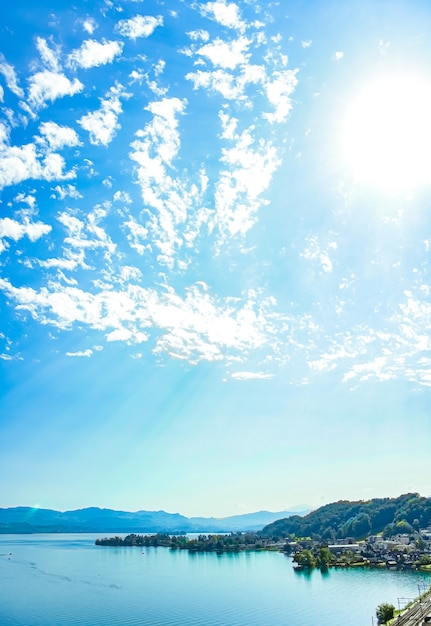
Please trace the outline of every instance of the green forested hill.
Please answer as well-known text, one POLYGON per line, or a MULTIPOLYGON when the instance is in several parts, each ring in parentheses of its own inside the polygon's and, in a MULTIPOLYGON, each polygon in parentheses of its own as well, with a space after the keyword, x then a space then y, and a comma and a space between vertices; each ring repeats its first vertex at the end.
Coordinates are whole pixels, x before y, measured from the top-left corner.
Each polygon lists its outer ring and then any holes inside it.
POLYGON ((395 498, 380 498, 367 501, 340 501, 323 506, 302 517, 296 515, 285 519, 281 519, 268 525, 263 528, 262 534, 270 536, 287 537, 291 535, 298 537, 310 537, 329 541, 349 537, 357 539, 383 531, 387 537, 399 533, 407 533, 420 528, 425 528, 431 524, 431 498, 426 498, 414 493, 408 493, 395 498))

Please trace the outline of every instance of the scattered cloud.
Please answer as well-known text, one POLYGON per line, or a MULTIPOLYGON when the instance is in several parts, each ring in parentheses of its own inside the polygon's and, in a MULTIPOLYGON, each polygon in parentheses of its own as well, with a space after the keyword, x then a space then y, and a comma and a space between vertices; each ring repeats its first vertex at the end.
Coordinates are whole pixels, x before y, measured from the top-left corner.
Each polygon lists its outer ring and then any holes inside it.
POLYGON ((149 37, 155 30, 159 26, 163 26, 163 20, 162 16, 148 16, 136 15, 134 18, 122 20, 116 25, 115 30, 122 36, 135 40, 141 37, 149 37))
POLYGON ((128 231, 127 238, 130 244, 130 246, 138 252, 138 254, 143 255, 146 249, 148 249, 151 247, 148 239, 149 232, 147 228, 139 223, 132 219, 127 220, 123 225, 128 231))
MULTIPOLYGON (((268 188, 273 175, 280 163, 280 158, 275 147, 271 141, 255 140, 250 128, 238 135, 234 135, 231 147, 222 149, 221 163, 226 167, 221 172, 215 188, 215 206, 216 210, 214 221, 220 233, 220 243, 238 235, 244 236, 256 221, 258 210, 264 201, 259 197, 268 188)), ((228 121, 224 118, 224 125, 228 121)))
POLYGON ((122 191, 117 191, 116 193, 115 191, 113 198, 115 202, 121 202, 125 204, 129 204, 133 203, 128 192, 122 191))
POLYGON ((65 172, 65 162, 62 156, 56 153, 50 151, 46 152, 39 150, 36 144, 29 144, 21 146, 10 146, 8 142, 8 137, 7 130, 0 124, 0 188, 16 184, 28 179, 53 181, 54 180, 63 180, 76 177, 74 171, 65 172))
POLYGON ((61 149, 66 146, 71 147, 82 145, 80 142, 76 131, 69 127, 61 126, 54 122, 43 122, 39 129, 42 136, 51 150, 56 150, 61 149))
POLYGON ((118 122, 118 118, 122 111, 121 98, 130 98, 129 94, 125 91, 122 85, 118 84, 110 88, 105 98, 101 100, 101 106, 98 110, 83 116, 77 122, 84 130, 88 131, 90 138, 90 142, 95 145, 101 145, 106 146, 110 143, 121 126, 118 122))
POLYGON ((331 241, 324 247, 321 246, 318 240, 317 236, 313 235, 307 239, 305 248, 301 255, 304 259, 317 262, 321 270, 326 273, 329 273, 333 271, 333 264, 329 254, 335 252, 337 248, 337 244, 335 241, 331 241))
MULTIPOLYGON (((425 274, 428 258, 418 258, 410 270, 416 285, 383 315, 377 291, 364 298, 364 274, 356 259, 344 264, 348 237, 336 211, 327 213, 334 230, 315 232, 304 222, 289 244, 274 236, 274 258, 259 259, 260 239, 271 236, 265 230, 273 219, 271 184, 284 188, 277 175, 286 153, 301 153, 294 143, 314 136, 305 125, 300 137, 290 138, 288 122, 301 73, 289 65, 285 44, 287 40, 261 11, 262 22, 244 20, 253 6, 221 0, 191 4, 188 10, 197 11, 185 48, 175 50, 175 76, 171 59, 156 37, 137 45, 136 39, 150 37, 164 22, 161 16, 138 15, 117 21, 123 10, 116 8, 110 31, 123 41, 90 39, 99 27, 94 17, 78 18, 73 47, 56 44, 53 36, 34 36, 35 58, 19 72, 0 54, 0 101, 12 98, 11 93, 20 100, 14 112, 5 105, 0 130, 0 189, 22 184, 4 204, 0 223, 0 248, 4 270, 0 287, 13 307, 40 322, 64 329, 85 327, 101 334, 99 341, 137 344, 161 358, 167 356, 189 362, 225 362, 234 380, 270 379, 276 366, 297 369, 291 376, 303 381, 318 375, 338 375, 348 385, 367 380, 390 380, 402 377, 419 385, 431 385, 428 356, 431 315, 426 299, 430 291, 425 274), (284 268, 289 286, 279 289, 271 266, 282 257, 279 245, 294 262, 284 268), (223 279, 205 282, 209 257, 223 279), (13 263, 29 277, 28 281, 8 273, 13 263), (318 281, 328 284, 328 294, 315 287, 318 281), (59 99, 74 96, 73 107, 59 99), (123 84, 114 80, 123 69, 123 84), (243 288, 252 284, 256 295, 243 288), (42 221, 37 208, 44 206, 42 221)), ((286 182, 286 201, 276 200, 289 218, 296 215, 286 182)), ((385 222, 386 228, 400 228, 402 220, 398 214, 385 222)), ((403 260, 396 258, 386 265, 401 275, 403 260)), ((91 356, 97 348, 67 353, 71 357, 91 356)), ((430 246, 421 233, 421 254, 428 255, 430 246)), ((369 262, 376 275, 380 268, 375 255, 369 262)), ((345 53, 337 50, 331 59, 341 62, 345 53)), ((308 50, 313 39, 304 39, 299 46, 308 50)))
POLYGON ((17 241, 26 236, 30 241, 34 242, 50 232, 51 232, 52 228, 51 226, 42 222, 30 222, 27 218, 22 222, 6 217, 4 218, 0 218, 0 253, 7 249, 8 245, 4 240, 9 239, 17 241))
POLYGON ((298 83, 297 74, 297 70, 287 70, 283 71, 278 71, 274 72, 269 80, 265 84, 265 88, 268 99, 275 109, 274 113, 263 113, 263 116, 272 123, 280 123, 285 121, 292 108, 292 102, 291 97, 298 83))
POLYGON ((92 294, 75 287, 52 284, 39 290, 27 287, 15 287, 6 279, 0 278, 0 289, 15 302, 16 308, 30 313, 33 318, 43 323, 50 323, 62 329, 71 328, 76 322, 106 332, 107 341, 124 341, 138 344, 148 340, 150 331, 157 331, 157 336, 153 350, 155 354, 166 354, 171 357, 196 363, 200 361, 220 361, 230 354, 238 359, 245 360, 248 354, 265 343, 265 323, 264 304, 248 299, 241 303, 230 301, 223 302, 211 297, 206 288, 199 285, 190 286, 182 298, 170 288, 164 295, 153 290, 130 285, 123 291, 105 290, 92 294))
POLYGON ((228 3, 222 0, 219 0, 214 2, 209 2, 199 5, 202 15, 211 18, 223 26, 241 31, 244 31, 246 27, 246 23, 241 19, 239 7, 234 3, 228 3))
POLYGON ((78 66, 87 69, 112 63, 114 59, 122 53, 123 45, 121 42, 115 41, 108 41, 104 40, 100 42, 90 39, 84 41, 79 49, 74 50, 69 56, 68 62, 71 67, 78 66))
POLYGON ((190 72, 186 75, 186 79, 192 81, 195 90, 202 89, 212 92, 218 93, 225 99, 233 102, 238 101, 248 102, 249 100, 245 92, 246 87, 251 84, 255 84, 261 81, 264 71, 257 66, 250 71, 250 66, 246 66, 236 75, 221 69, 210 71, 197 70, 196 72, 190 72))
POLYGON ((202 41, 207 42, 210 38, 209 32, 207 30, 201 29, 200 30, 192 31, 188 32, 187 35, 194 41, 202 41))
POLYGON ((188 213, 197 197, 198 191, 196 187, 190 190, 180 179, 172 177, 173 160, 177 156, 180 145, 177 116, 185 113, 186 102, 177 98, 163 98, 162 100, 151 102, 145 109, 153 115, 153 120, 135 134, 137 139, 132 143, 130 157, 137 164, 136 175, 139 183, 144 204, 153 210, 147 227, 151 234, 152 245, 159 249, 158 262, 172 267, 176 253, 183 244, 182 226, 186 221, 188 213))
POLYGON ((82 22, 82 26, 85 31, 86 32, 91 35, 94 33, 97 28, 97 23, 95 19, 91 17, 89 17, 82 22))
POLYGON ((41 37, 36 37, 36 47, 38 50, 41 57, 43 63, 45 67, 55 73, 57 73, 61 70, 60 59, 60 51, 57 46, 52 48, 48 46, 46 39, 41 37))
POLYGON ((77 189, 76 187, 70 184, 68 184, 63 186, 59 185, 53 188, 53 193, 51 197, 56 198, 63 200, 68 197, 75 199, 79 199, 83 197, 81 193, 77 189))
POLYGON ((196 54, 209 59, 214 66, 233 70, 239 65, 245 64, 247 62, 248 58, 247 52, 250 41, 243 36, 238 39, 230 42, 226 42, 219 38, 197 49, 196 54))
POLYGON ((59 98, 67 96, 72 96, 83 91, 84 85, 76 78, 70 80, 62 73, 49 70, 45 70, 37 73, 30 77, 29 82, 28 101, 31 107, 38 109, 45 107, 47 103, 53 102, 59 98))
POLYGON ((231 374, 231 378, 242 381, 247 380, 264 380, 273 378, 273 374, 270 374, 262 372, 240 371, 242 372, 236 372, 231 374))
POLYGON ((66 352, 66 356, 73 357, 91 357, 93 354, 93 350, 89 349, 87 349, 83 351, 71 352, 66 352))
POLYGON ((7 62, 3 54, 0 52, 0 73, 4 76, 6 83, 7 87, 16 95, 20 98, 24 98, 24 93, 23 89, 19 85, 17 76, 14 67, 7 62))

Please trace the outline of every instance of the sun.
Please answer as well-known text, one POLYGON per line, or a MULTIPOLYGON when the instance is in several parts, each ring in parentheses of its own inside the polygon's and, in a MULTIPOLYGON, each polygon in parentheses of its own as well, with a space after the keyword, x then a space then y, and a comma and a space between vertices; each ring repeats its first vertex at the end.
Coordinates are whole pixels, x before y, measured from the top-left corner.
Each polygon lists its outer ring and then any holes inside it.
POLYGON ((424 76, 398 73, 376 79, 365 86, 354 95, 347 106, 342 126, 342 150, 345 163, 357 183, 370 185, 390 193, 413 190, 431 183, 431 81, 424 76))

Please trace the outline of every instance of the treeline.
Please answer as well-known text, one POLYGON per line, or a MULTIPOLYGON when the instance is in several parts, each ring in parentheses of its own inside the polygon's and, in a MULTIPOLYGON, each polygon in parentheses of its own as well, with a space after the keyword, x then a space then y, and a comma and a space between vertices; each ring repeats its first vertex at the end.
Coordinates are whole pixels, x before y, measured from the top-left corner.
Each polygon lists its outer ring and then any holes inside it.
POLYGON ((242 533, 238 532, 225 535, 204 535, 202 534, 195 538, 189 538, 183 535, 171 535, 163 533, 159 533, 154 535, 145 535, 131 534, 124 537, 118 536, 100 539, 96 539, 96 545, 107 546, 168 547, 174 550, 178 549, 182 550, 184 549, 190 552, 214 552, 218 553, 235 552, 250 550, 269 549, 271 545, 271 540, 266 537, 263 538, 254 533, 242 533))
POLYGON ((431 498, 425 498, 416 493, 408 493, 395 498, 381 498, 364 501, 340 501, 323 506, 302 517, 295 515, 288 518, 279 520, 264 527, 261 535, 281 539, 292 537, 309 537, 313 539, 328 542, 349 537, 356 539, 360 539, 372 534, 383 532, 385 537, 408 533, 427 527, 431 524, 431 498))
POLYGON ((159 533, 152 535, 141 535, 133 533, 123 537, 117 536, 107 537, 100 539, 96 539, 95 544, 102 546, 136 546, 140 547, 155 546, 153 547, 161 546, 170 547, 174 537, 166 533, 159 533))

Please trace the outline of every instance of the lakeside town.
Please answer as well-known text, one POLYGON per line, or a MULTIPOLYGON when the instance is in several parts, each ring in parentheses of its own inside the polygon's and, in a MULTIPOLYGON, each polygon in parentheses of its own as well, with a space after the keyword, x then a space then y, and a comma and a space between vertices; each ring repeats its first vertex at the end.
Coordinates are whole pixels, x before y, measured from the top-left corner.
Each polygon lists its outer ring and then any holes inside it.
POLYGON ((117 536, 95 540, 96 546, 167 547, 173 550, 187 550, 191 552, 215 552, 219 554, 253 550, 265 550, 280 551, 291 557, 296 570, 317 567, 355 567, 364 566, 403 570, 419 570, 431 573, 431 527, 406 534, 399 534, 387 539, 382 535, 371 535, 360 541, 348 537, 329 543, 309 538, 292 538, 288 540, 262 535, 258 533, 201 534, 197 536, 177 535, 162 533, 147 535, 130 534, 124 537, 117 536))
POLYGON ((349 537, 335 541, 329 544, 311 539, 302 539, 288 542, 281 549, 291 555, 296 569, 302 569, 308 567, 349 567, 368 566, 399 570, 419 570, 431 573, 431 527, 406 534, 398 534, 388 538, 381 535, 371 535, 360 541, 356 541, 349 537))

